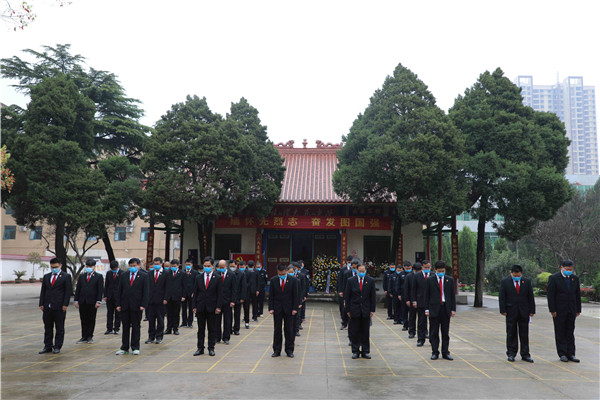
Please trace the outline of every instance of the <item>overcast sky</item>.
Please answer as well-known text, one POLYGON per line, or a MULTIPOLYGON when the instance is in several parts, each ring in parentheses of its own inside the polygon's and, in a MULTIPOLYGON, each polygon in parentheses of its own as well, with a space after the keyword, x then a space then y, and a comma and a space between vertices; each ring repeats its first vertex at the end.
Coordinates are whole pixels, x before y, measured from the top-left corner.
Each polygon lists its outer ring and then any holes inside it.
MULTIPOLYGON (((339 143, 357 116, 368 104, 370 97, 399 62, 411 69, 430 89, 442 109, 448 111, 456 97, 473 84, 482 72, 500 67, 512 81, 517 75, 533 75, 535 84, 552 84, 569 76, 583 76, 585 85, 600 87, 599 47, 600 29, 595 1, 511 1, 347 1, 225 1, 73 0, 69 6, 58 7, 53 0, 29 0, 36 7, 37 19, 22 31, 12 32, 1 26, 1 58, 17 55, 25 48, 41 49, 41 45, 72 44, 72 52, 85 56, 90 67, 116 73, 129 96, 141 100, 146 114, 142 122, 151 126, 175 103, 184 101, 187 94, 205 96, 212 110, 225 116, 231 104, 244 97, 257 108, 273 142, 295 141, 298 147, 305 137, 313 148, 315 140, 339 143)), ((11 82, 3 80, 0 102, 25 106, 27 101, 8 86, 11 82)))

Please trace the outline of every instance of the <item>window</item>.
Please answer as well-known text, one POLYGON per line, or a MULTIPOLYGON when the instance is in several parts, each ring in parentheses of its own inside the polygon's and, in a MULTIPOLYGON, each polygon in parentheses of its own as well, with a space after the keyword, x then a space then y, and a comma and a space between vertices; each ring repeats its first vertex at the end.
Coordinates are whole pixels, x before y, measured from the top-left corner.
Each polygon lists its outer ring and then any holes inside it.
POLYGON ((92 241, 93 242, 98 240, 97 235, 90 234, 86 234, 87 239, 88 241, 92 241))
POLYGON ((241 253, 241 235, 215 234, 215 246, 214 259, 230 259, 230 253, 241 253))
POLYGON ((148 236, 150 229, 151 228, 141 228, 140 240, 141 242, 145 242, 148 240, 148 236))
POLYGON ((36 226, 35 228, 30 230, 29 240, 41 240, 42 236, 42 226, 36 226))
POLYGON ((9 206, 7 204, 6 207, 5 211, 6 215, 10 215, 14 214, 14 210, 9 206))
POLYGON ((6 225, 4 228, 4 232, 3 239, 6 240, 12 240, 16 239, 16 226, 12 225, 6 225))
POLYGON ((377 265, 390 261, 388 260, 390 253, 390 246, 391 240, 390 236, 364 236, 364 262, 369 262, 370 261, 377 265))
POLYGON ((125 241, 126 239, 126 228, 124 227, 115 227, 114 240, 117 241, 125 241))

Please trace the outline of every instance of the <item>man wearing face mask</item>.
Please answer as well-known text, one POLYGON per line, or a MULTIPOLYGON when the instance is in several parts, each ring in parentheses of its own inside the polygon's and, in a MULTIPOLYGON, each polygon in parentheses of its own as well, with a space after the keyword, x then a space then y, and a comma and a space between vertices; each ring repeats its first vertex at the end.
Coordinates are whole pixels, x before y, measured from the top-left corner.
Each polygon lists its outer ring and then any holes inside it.
POLYGON ((237 281, 233 274, 228 269, 226 260, 220 260, 217 266, 217 271, 219 272, 222 285, 222 302, 220 305, 221 313, 216 315, 216 342, 218 343, 222 340, 227 346, 230 342, 232 323, 232 312, 236 302, 237 285, 237 281))
POLYGON ((300 312, 299 311, 300 317, 300 324, 298 328, 302 331, 302 323, 304 323, 306 318, 306 300, 308 296, 310 285, 310 273, 304 267, 304 263, 303 259, 298 261, 297 277, 303 279, 303 287, 304 291, 301 296, 302 300, 302 306, 300 312))
MULTIPOLYGON (((256 276, 250 266, 246 266, 246 264, 242 259, 239 263, 239 268, 243 273, 246 283, 246 296, 242 305, 244 314, 244 318, 245 328, 249 330, 250 315, 251 293, 255 293, 257 285, 256 276)), ((252 268, 254 265, 252 261, 252 268)))
POLYGON ((163 269, 161 265, 162 259, 158 257, 154 259, 152 268, 149 279, 149 301, 146 309, 146 313, 148 321, 148 338, 144 344, 154 343, 159 344, 163 342, 164 328, 164 320, 166 309, 168 289, 167 282, 169 272, 163 269))
POLYGON ((579 278, 573 273, 574 269, 573 261, 569 260, 565 260, 561 262, 560 271, 550 276, 548 282, 547 295, 548 307, 553 319, 557 352, 562 362, 581 362, 575 356, 575 339, 574 335, 575 323, 576 318, 580 316, 581 310, 581 299, 579 278))
POLYGON ((285 352, 288 357, 294 358, 294 342, 293 321, 299 309, 298 285, 297 280, 293 277, 288 276, 288 270, 287 266, 283 264, 278 264, 277 269, 278 275, 272 278, 270 282, 270 292, 268 304, 269 313, 273 316, 274 325, 273 348, 272 357, 279 357, 281 353, 283 341, 282 328, 283 328, 285 339, 285 352))
POLYGON ((132 350, 132 355, 140 355, 140 333, 142 314, 144 310, 148 307, 149 297, 149 291, 148 274, 139 273, 140 260, 136 258, 131 258, 128 263, 130 272, 122 274, 119 279, 118 287, 116 297, 117 310, 121 312, 121 316, 123 328, 122 337, 122 343, 121 348, 114 354, 119 355, 128 354, 130 347, 132 350))
POLYGON ((296 284, 297 286, 299 310, 292 320, 293 330, 295 336, 300 336, 299 328, 301 321, 301 315, 303 287, 303 281, 298 277, 298 273, 299 265, 297 262, 292 262, 288 267, 287 276, 296 278, 296 284))
POLYGON ((247 284, 245 274, 245 266, 240 265, 239 270, 235 260, 230 260, 229 262, 230 270, 234 276, 236 280, 236 288, 235 303, 233 317, 233 322, 232 331, 234 335, 239 335, 240 326, 241 320, 241 310, 244 303, 246 303, 247 293, 247 284))
POLYGON ((172 259, 170 265, 170 271, 167 271, 167 293, 166 297, 167 301, 166 307, 167 317, 167 325, 165 334, 171 334, 171 332, 175 335, 179 335, 178 326, 179 328, 179 317, 182 301, 185 301, 184 292, 185 288, 184 275, 179 268, 179 259, 172 259))
POLYGON ((62 266, 57 257, 50 260, 51 272, 47 274, 43 277, 39 301, 39 308, 43 312, 44 332, 44 348, 38 354, 50 353, 59 354, 64 341, 64 324, 67 308, 69 304, 72 290, 71 283, 71 276, 61 271, 62 266), (56 329, 56 334, 54 337, 54 329, 56 329))
POLYGON ((193 291, 194 309, 197 318, 198 330, 197 351, 192 355, 197 356, 204 354, 204 342, 206 330, 208 333, 208 346, 209 356, 215 356, 214 348, 216 341, 216 314, 221 313, 222 296, 222 281, 218 275, 214 272, 214 259, 211 257, 205 257, 203 264, 203 271, 196 279, 193 291))
POLYGON ((534 317, 535 311, 535 302, 532 285, 529 279, 522 277, 522 266, 514 264, 511 268, 511 276, 504 278, 501 283, 499 294, 499 309, 501 314, 506 317, 506 326, 507 338, 506 340, 508 361, 514 362, 518 350, 519 338, 521 343, 521 356, 523 361, 532 363, 534 362, 530 355, 529 350, 528 327, 530 318, 534 317))
POLYGON ((267 272, 263 267, 260 261, 256 261, 256 271, 258 275, 258 289, 259 293, 257 297, 257 313, 258 317, 263 317, 264 302, 265 298, 266 286, 268 281, 267 272))
POLYGON ((450 319, 456 315, 456 305, 454 283, 453 278, 445 274, 446 270, 446 263, 440 260, 435 263, 436 275, 428 278, 425 290, 425 299, 426 307, 425 314, 430 318, 430 341, 432 348, 432 354, 431 359, 436 361, 439 357, 440 331, 442 335, 442 358, 449 360, 454 360, 449 351, 449 333, 450 319))
POLYGON ((352 349, 352 359, 356 359, 360 356, 367 359, 371 359, 370 352, 370 322, 376 308, 376 296, 374 280, 372 277, 366 275, 366 267, 359 262, 357 270, 357 275, 349 278, 345 290, 344 295, 346 312, 349 318, 349 330, 352 349))
POLYGON ((344 300, 343 298, 345 273, 351 270, 351 262, 353 258, 351 255, 347 255, 346 264, 340 267, 337 278, 336 287, 336 291, 338 294, 339 307, 341 320, 341 330, 346 329, 348 321, 347 319, 347 315, 345 311, 344 300))
POLYGON ((82 335, 80 339, 76 342, 77 344, 84 343, 93 344, 93 336, 95 328, 97 309, 101 306, 104 283, 102 275, 94 272, 96 261, 93 259, 87 259, 85 270, 79 276, 74 297, 74 307, 79 309, 81 323, 82 335))
POLYGON ((192 259, 186 259, 183 274, 183 278, 184 294, 181 306, 182 310, 182 323, 179 327, 187 327, 192 328, 193 324, 194 316, 193 311, 193 304, 192 297, 193 285, 198 274, 198 272, 192 268, 192 259))
POLYGON ((412 287, 410 299, 406 299, 406 306, 416 309, 416 317, 418 318, 417 331, 417 347, 422 347, 428 337, 428 325, 427 318, 425 314, 426 307, 425 294, 425 289, 427 284, 427 280, 432 276, 431 265, 429 260, 423 260, 422 267, 422 271, 419 273, 415 273, 412 280, 412 287))
POLYGON ((123 273, 119 267, 118 261, 114 260, 110 262, 110 271, 107 272, 104 287, 104 301, 107 307, 107 329, 104 335, 113 334, 111 333, 118 334, 119 332, 121 319, 120 312, 116 311, 115 294, 117 289, 118 277, 123 273))
POLYGON ((389 286, 389 281, 391 274, 393 277, 395 270, 395 265, 394 267, 394 271, 392 271, 392 266, 389 266, 389 268, 385 269, 383 276, 382 287, 384 291, 386 308, 387 308, 387 320, 393 319, 393 298, 392 291, 388 290, 389 286))
MULTIPOLYGON (((421 274, 422 264, 417 262, 413 266, 413 268, 411 272, 405 276, 405 279, 402 290, 402 299, 410 299, 412 295, 413 282, 417 274, 421 274)), ((409 339, 414 339, 416 332, 416 308, 410 306, 410 303, 406 305, 406 301, 402 301, 401 304, 403 308, 407 310, 406 315, 407 313, 409 339)))
MULTIPOLYGON (((403 289, 404 288, 404 284, 407 276, 412 272, 412 263, 409 261, 403 261, 403 270, 400 276, 401 282, 399 283, 403 289)), ((408 331, 408 308, 405 303, 406 302, 401 302, 401 323, 403 326, 402 331, 408 331)))
POLYGON ((400 313, 399 304, 399 299, 401 296, 401 292, 399 292, 399 288, 398 283, 400 270, 397 271, 395 264, 391 264, 386 272, 388 272, 387 278, 384 277, 385 281, 384 292, 386 296, 386 302, 392 306, 391 316, 394 321, 394 324, 399 324, 400 313))

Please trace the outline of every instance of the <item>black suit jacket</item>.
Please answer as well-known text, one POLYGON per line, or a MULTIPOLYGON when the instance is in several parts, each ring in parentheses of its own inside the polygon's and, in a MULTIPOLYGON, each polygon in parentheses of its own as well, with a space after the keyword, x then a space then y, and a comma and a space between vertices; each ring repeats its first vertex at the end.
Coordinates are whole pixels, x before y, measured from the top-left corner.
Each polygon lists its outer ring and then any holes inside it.
POLYGON ((453 278, 445 275, 443 279, 443 287, 445 299, 444 308, 441 308, 442 304, 440 303, 441 295, 439 287, 438 278, 436 274, 432 274, 427 280, 426 284, 425 293, 426 310, 429 310, 430 317, 437 318, 443 311, 450 317, 452 311, 456 311, 456 304, 453 278))
MULTIPOLYGON (((412 288, 410 294, 410 302, 417 302, 417 308, 426 307, 425 294, 425 290, 427 283, 423 271, 419 271, 417 274, 413 274, 412 283, 412 288)), ((428 279, 436 273, 428 272, 428 279)), ((405 300, 409 300, 408 298, 405 300)))
POLYGON ((547 298, 549 311, 559 314, 575 313, 581 313, 581 299, 579 278, 575 275, 571 275, 568 279, 570 280, 570 289, 567 288, 566 279, 560 271, 549 277, 547 291, 547 298))
POLYGON ((222 285, 222 302, 219 308, 229 307, 231 302, 237 302, 237 289, 238 283, 234 273, 229 270, 224 273, 225 277, 223 280, 223 274, 221 274, 220 278, 222 285))
POLYGON ((255 273, 255 271, 250 271, 247 267, 243 272, 246 280, 247 288, 247 295, 249 296, 253 294, 255 294, 258 289, 258 274, 255 273))
POLYGON ((308 295, 310 287, 310 271, 303 269, 299 271, 304 280, 304 285, 305 291, 303 296, 304 298, 308 298, 308 295))
POLYGON ((66 273, 61 271, 58 275, 53 286, 51 284, 51 279, 52 273, 45 274, 42 281, 39 303, 39 306, 49 307, 54 310, 58 310, 62 309, 62 306, 68 306, 69 304, 72 291, 71 276, 66 273))
POLYGON ((501 281, 499 295, 499 305, 500 313, 506 313, 508 318, 512 319, 518 316, 527 317, 531 314, 535 314, 535 302, 532 285, 530 280, 526 278, 521 278, 519 293, 517 294, 516 288, 511 275, 505 278, 501 281))
POLYGON ((274 276, 270 281, 270 291, 268 303, 269 311, 273 310, 277 314, 282 313, 286 315, 292 315, 292 311, 298 311, 299 305, 298 283, 296 278, 287 276, 284 288, 282 292, 280 280, 278 276, 274 276))
POLYGON ((183 289, 183 291, 184 297, 188 297, 192 295, 194 286, 195 279, 196 279, 199 273, 197 270, 191 269, 188 274, 187 270, 182 271, 183 289))
POLYGON ((244 273, 237 268, 233 276, 235 277, 236 281, 236 304, 240 304, 240 300, 246 300, 248 297, 248 291, 246 278, 244 273))
POLYGON ((110 270, 106 274, 106 278, 104 284, 104 297, 106 297, 108 302, 115 299, 116 293, 118 286, 118 278, 123 272, 120 268, 115 271, 110 270))
POLYGON ((174 277, 172 271, 167 272, 167 301, 180 301, 182 297, 184 297, 185 286, 184 275, 185 273, 178 269, 174 277))
POLYGON ((345 284, 344 277, 344 273, 350 269, 346 266, 342 266, 338 272, 337 280, 336 285, 336 290, 339 294, 344 292, 344 282, 345 284))
POLYGON ((395 274, 395 271, 393 272, 391 270, 387 269, 384 272, 383 276, 382 285, 383 289, 389 293, 391 291, 387 288, 390 288, 389 283, 390 275, 393 273, 395 274))
POLYGON ((168 279, 168 274, 159 269, 159 276, 155 280, 155 275, 156 271, 151 271, 148 276, 149 290, 149 304, 156 305, 163 304, 163 300, 167 300, 168 289, 167 285, 168 279))
POLYGON ((404 281, 402 284, 402 292, 401 290, 402 301, 407 301, 411 298, 412 294, 413 286, 413 281, 416 276, 415 274, 412 270, 411 272, 405 275, 404 277, 404 281))
POLYGON ((363 287, 361 292, 358 275, 348 279, 344 293, 345 307, 345 312, 350 312, 350 318, 357 318, 362 317, 364 318, 369 317, 371 312, 375 312, 376 302, 376 297, 375 282, 373 278, 369 276, 365 276, 363 279, 363 287))
POLYGON ((117 307, 121 307, 121 311, 125 311, 129 310, 138 311, 142 307, 147 308, 149 301, 149 273, 142 273, 138 270, 132 286, 130 283, 130 272, 123 273, 118 277, 119 285, 117 290, 115 302, 117 307))
POLYGON ((357 274, 356 270, 350 269, 348 269, 343 273, 342 278, 342 292, 346 293, 345 292, 348 280, 357 274))
POLYGON ((267 274, 265 270, 261 269, 260 271, 256 270, 254 272, 256 273, 257 277, 257 287, 260 292, 264 291, 266 287, 267 281, 267 274))
POLYGON ((196 279, 193 291, 193 302, 197 312, 215 312, 217 308, 220 308, 223 303, 222 296, 222 281, 220 276, 216 271, 212 273, 208 286, 205 285, 206 277, 206 273, 204 272, 200 273, 196 278, 196 279))
POLYGON ((90 277, 89 283, 87 280, 87 273, 81 273, 78 279, 74 297, 74 301, 76 301, 80 304, 94 304, 102 301, 102 299, 104 284, 102 275, 94 271, 90 277))

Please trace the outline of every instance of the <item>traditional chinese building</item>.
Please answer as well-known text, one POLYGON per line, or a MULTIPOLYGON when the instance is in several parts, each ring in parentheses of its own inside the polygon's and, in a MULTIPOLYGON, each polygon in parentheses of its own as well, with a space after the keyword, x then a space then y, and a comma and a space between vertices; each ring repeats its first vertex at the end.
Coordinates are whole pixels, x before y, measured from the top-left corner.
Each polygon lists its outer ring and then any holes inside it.
MULTIPOLYGON (((309 270, 314 258, 319 255, 336 257, 340 262, 349 254, 378 264, 395 260, 407 259, 414 261, 423 250, 423 226, 419 224, 402 225, 401 236, 394 222, 395 203, 376 203, 357 208, 350 202, 339 197, 333 190, 332 177, 338 162, 336 154, 341 145, 318 142, 316 148, 307 148, 305 140, 302 148, 295 148, 292 141, 275 145, 284 160, 286 170, 280 197, 269 215, 260 219, 252 215, 243 215, 219 218, 215 223, 211 240, 205 242, 212 243, 212 248, 206 250, 216 259, 229 259, 232 254, 243 255, 245 260, 249 259, 260 260, 266 267, 269 276, 274 276, 277 264, 302 259, 309 270)), ((198 242, 195 226, 187 222, 184 228, 183 254, 198 261, 198 242)))

